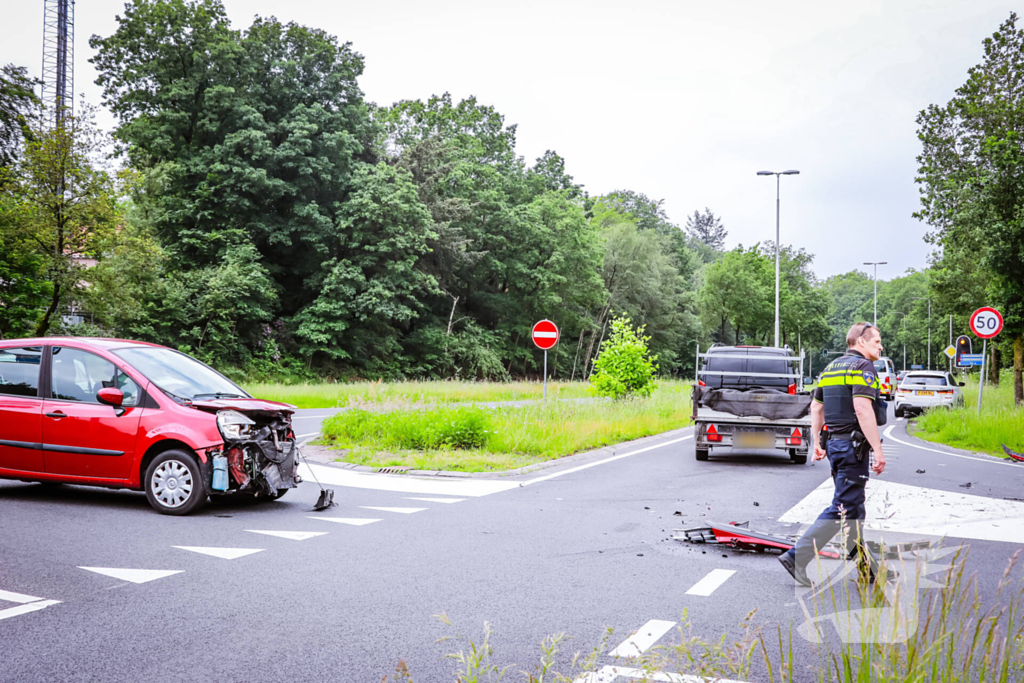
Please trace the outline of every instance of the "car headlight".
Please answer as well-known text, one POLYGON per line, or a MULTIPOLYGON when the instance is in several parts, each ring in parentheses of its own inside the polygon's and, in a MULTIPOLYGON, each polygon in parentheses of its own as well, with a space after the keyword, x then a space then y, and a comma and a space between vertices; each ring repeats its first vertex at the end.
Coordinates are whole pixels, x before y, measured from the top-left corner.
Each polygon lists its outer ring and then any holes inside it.
POLYGON ((252 433, 252 428, 255 422, 240 412, 233 410, 222 410, 217 413, 217 424, 222 436, 226 439, 230 439, 234 440, 248 438, 252 433))

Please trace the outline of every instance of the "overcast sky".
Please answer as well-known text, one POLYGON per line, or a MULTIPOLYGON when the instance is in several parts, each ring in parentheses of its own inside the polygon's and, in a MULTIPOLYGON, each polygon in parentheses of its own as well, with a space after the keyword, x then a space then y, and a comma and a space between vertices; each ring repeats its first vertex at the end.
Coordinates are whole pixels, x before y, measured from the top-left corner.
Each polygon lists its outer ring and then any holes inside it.
MULTIPOLYGON (((246 28, 256 14, 322 28, 351 43, 367 60, 360 83, 367 99, 382 104, 450 92, 457 100, 474 94, 518 126, 518 152, 531 162, 549 148, 566 158, 568 171, 594 195, 625 188, 662 200, 671 220, 680 224, 696 209, 709 208, 724 219, 730 247, 775 238, 775 178, 755 176, 757 170, 799 169, 801 175, 782 178, 781 243, 803 247, 815 255, 815 269, 821 278, 859 268, 864 261, 889 261, 878 269, 881 280, 927 266, 926 227, 911 216, 918 206, 915 114, 930 103, 945 103, 982 57, 982 43, 1009 15, 1014 3, 982 0, 832 3, 731 1, 505 2, 451 0, 342 3, 307 0, 224 0, 235 28, 246 28)), ((37 77, 41 71, 43 0, 3 0, 0 62, 24 65, 37 77)), ((75 89, 94 104, 100 101, 87 38, 113 33, 123 0, 77 0, 75 89)))

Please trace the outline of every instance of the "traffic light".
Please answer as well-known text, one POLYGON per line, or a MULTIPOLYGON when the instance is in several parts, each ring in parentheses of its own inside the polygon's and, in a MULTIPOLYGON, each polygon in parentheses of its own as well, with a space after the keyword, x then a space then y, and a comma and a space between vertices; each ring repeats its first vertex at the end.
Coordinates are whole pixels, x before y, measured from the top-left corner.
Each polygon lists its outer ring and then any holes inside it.
POLYGON ((957 338, 955 348, 956 349, 955 356, 955 364, 957 367, 961 367, 961 358, 963 354, 972 354, 972 345, 971 340, 968 336, 962 335, 957 338))

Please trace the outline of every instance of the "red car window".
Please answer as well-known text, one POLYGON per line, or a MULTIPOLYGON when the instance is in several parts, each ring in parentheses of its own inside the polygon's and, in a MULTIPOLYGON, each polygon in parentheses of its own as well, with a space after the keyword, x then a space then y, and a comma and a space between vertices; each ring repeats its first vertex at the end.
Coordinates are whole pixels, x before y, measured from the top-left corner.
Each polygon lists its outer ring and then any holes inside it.
POLYGON ((17 396, 34 397, 38 396, 39 373, 41 365, 42 347, 27 347, 23 348, 8 348, 0 349, 0 394, 17 396))
POLYGON ((58 399, 94 403, 99 403, 96 396, 100 389, 116 387, 124 391, 124 400, 121 406, 128 407, 134 406, 138 400, 139 390, 137 384, 110 362, 97 355, 79 349, 68 347, 54 347, 51 369, 51 390, 53 398, 58 399))

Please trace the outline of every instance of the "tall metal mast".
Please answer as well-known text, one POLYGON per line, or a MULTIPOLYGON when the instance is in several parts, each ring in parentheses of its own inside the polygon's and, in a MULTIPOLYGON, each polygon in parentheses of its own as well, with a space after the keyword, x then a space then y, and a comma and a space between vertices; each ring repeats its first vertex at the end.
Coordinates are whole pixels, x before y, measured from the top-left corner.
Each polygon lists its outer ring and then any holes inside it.
POLYGON ((64 116, 73 114, 74 92, 73 78, 74 60, 74 0, 44 0, 44 29, 42 79, 42 100, 47 116, 54 127, 62 127, 64 116))

